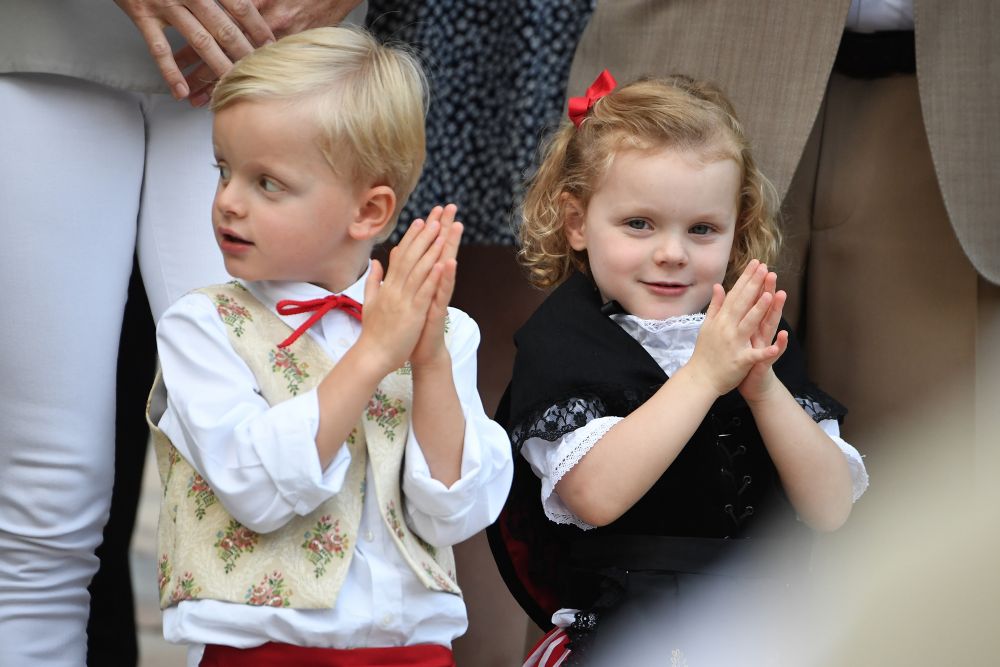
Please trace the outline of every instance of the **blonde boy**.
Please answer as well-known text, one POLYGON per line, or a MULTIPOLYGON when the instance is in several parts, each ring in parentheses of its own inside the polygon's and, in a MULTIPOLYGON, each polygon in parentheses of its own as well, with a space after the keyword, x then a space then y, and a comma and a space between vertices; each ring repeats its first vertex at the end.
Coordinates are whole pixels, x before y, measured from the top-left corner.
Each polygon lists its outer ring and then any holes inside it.
POLYGON ((160 589, 166 639, 191 644, 188 665, 341 664, 451 665, 450 642, 466 629, 466 617, 449 548, 494 521, 512 479, 509 445, 504 431, 485 416, 476 388, 477 326, 466 314, 449 307, 462 228, 452 205, 433 209, 425 220, 416 220, 391 254, 388 272, 369 257, 375 244, 388 236, 419 175, 424 157, 425 82, 418 63, 407 53, 380 45, 360 29, 322 28, 287 37, 248 56, 220 81, 213 95, 214 142, 220 177, 212 212, 214 234, 235 282, 187 294, 166 312, 157 327, 162 377, 151 397, 150 420, 157 425, 157 452, 164 492, 160 525, 160 589))

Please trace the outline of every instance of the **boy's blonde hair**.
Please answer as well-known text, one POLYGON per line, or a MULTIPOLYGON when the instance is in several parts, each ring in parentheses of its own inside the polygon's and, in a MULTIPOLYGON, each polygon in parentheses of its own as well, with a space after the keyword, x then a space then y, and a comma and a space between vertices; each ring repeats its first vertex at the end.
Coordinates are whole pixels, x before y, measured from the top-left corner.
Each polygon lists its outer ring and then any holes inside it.
POLYGON ((317 28, 290 35, 256 50, 236 63, 220 80, 212 94, 211 109, 216 112, 240 101, 281 100, 290 104, 311 106, 315 113, 319 147, 335 172, 358 183, 390 186, 398 197, 395 210, 379 241, 389 236, 401 209, 417 183, 425 158, 425 119, 428 99, 426 78, 417 59, 404 49, 379 43, 372 35, 360 28, 340 26, 317 28))
POLYGON ((695 152, 705 160, 733 159, 741 169, 741 187, 733 247, 724 284, 728 289, 753 257, 771 264, 781 242, 776 222, 777 196, 772 185, 757 168, 746 137, 730 102, 715 85, 677 75, 662 79, 644 79, 616 88, 593 105, 578 128, 566 120, 546 145, 541 164, 528 188, 522 209, 519 258, 528 271, 528 279, 538 287, 550 287, 564 281, 573 269, 588 271, 586 254, 571 249, 564 233, 564 192, 573 196, 586 208, 595 188, 609 168, 617 151, 632 149, 644 150, 666 148, 695 152))

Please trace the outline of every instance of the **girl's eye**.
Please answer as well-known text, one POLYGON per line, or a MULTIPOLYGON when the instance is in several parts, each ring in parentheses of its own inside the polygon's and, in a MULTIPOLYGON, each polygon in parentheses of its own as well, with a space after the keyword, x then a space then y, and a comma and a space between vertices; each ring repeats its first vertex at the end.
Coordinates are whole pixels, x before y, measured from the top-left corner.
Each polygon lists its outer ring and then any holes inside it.
POLYGON ((713 231, 712 227, 706 224, 702 223, 694 225, 689 231, 693 234, 698 235, 705 235, 710 233, 713 231))
POLYGON ((263 190, 270 193, 276 193, 281 191, 281 186, 271 179, 266 177, 262 177, 260 181, 260 185, 263 190))
POLYGON ((636 230, 644 230, 649 228, 649 224, 646 220, 639 218, 632 219, 628 219, 625 224, 630 228, 636 230))
POLYGON ((218 170, 220 180, 227 181, 229 180, 231 173, 230 168, 224 164, 217 163, 213 166, 218 170))

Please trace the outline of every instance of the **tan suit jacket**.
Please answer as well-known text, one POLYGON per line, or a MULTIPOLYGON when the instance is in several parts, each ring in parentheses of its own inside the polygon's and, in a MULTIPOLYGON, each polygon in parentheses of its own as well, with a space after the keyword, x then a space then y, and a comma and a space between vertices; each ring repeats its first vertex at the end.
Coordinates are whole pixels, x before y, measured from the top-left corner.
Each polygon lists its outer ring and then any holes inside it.
MULTIPOLYGON (((608 67, 620 82, 642 75, 680 72, 718 82, 732 98, 752 140, 761 165, 784 197, 822 102, 851 0, 602 0, 597 7, 579 43, 570 78, 569 95, 579 95, 603 68, 608 67)), ((921 106, 939 184, 952 225, 963 249, 976 269, 989 281, 1000 283, 1000 95, 1000 6, 992 0, 914 0, 917 66, 921 106)))

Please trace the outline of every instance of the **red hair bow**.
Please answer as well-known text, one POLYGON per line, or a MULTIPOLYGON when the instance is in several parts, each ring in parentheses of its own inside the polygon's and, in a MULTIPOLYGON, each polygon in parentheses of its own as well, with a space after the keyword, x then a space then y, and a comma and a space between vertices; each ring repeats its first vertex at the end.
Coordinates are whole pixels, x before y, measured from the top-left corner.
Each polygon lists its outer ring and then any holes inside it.
POLYGON ((604 69, 587 89, 584 96, 570 98, 568 102, 568 114, 570 119, 578 129, 587 113, 597 101, 612 91, 617 84, 615 80, 608 70, 604 69))

